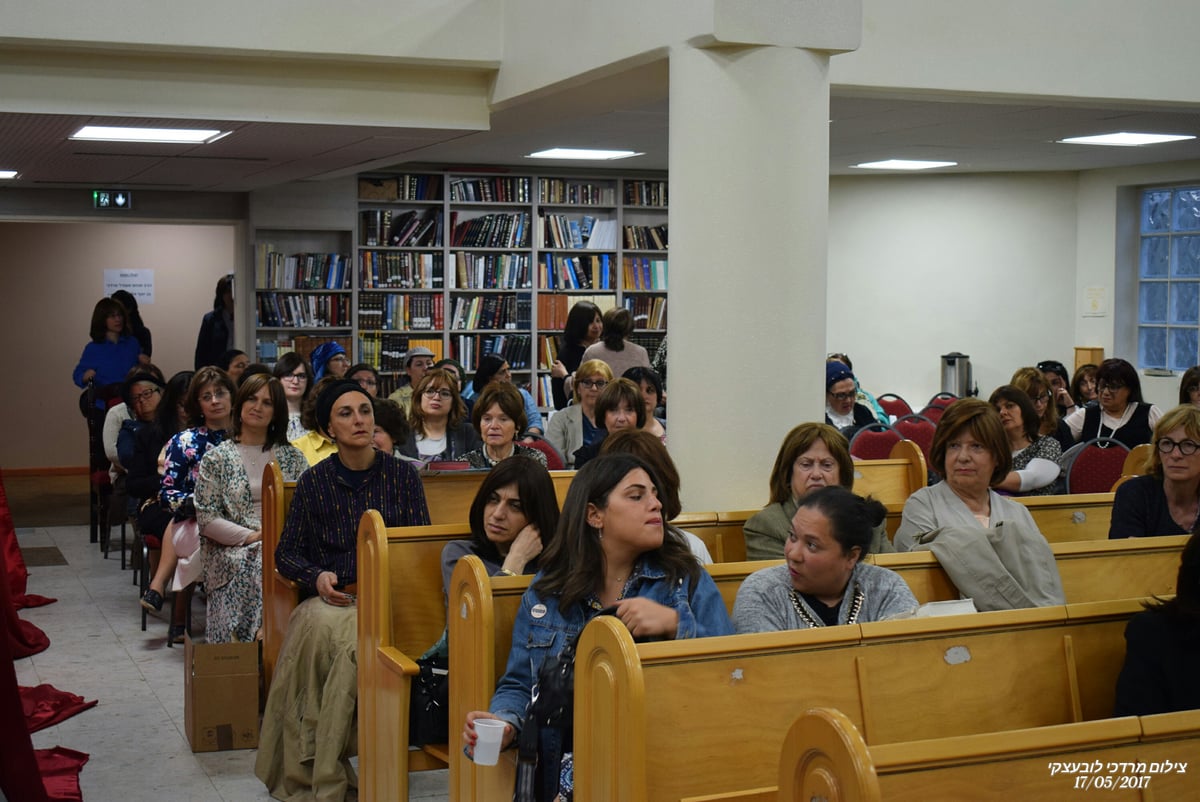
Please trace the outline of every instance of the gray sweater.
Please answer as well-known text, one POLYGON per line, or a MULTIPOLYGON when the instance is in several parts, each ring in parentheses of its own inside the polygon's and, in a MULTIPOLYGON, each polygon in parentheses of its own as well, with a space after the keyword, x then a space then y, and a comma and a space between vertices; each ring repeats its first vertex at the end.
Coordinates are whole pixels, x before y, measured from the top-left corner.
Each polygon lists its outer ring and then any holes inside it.
MULTIPOLYGON (((734 629, 738 634, 808 628, 809 624, 796 611, 790 598, 791 580, 787 565, 782 564, 757 571, 746 578, 738 591, 733 612, 734 629)), ((838 624, 846 624, 857 589, 862 589, 863 601, 855 623, 865 623, 915 611, 919 604, 904 580, 891 570, 859 562, 853 570, 838 612, 838 624)), ((807 604, 801 596, 797 595, 812 620, 820 622, 819 616, 807 604)))

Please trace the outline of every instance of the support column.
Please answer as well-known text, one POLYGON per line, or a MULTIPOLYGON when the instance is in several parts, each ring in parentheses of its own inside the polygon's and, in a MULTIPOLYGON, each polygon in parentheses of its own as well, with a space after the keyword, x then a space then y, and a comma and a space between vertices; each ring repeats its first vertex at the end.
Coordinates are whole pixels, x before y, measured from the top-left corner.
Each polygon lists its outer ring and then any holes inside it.
POLYGON ((783 436, 799 422, 823 420, 828 196, 828 53, 790 47, 764 46, 679 47, 670 51, 670 172, 669 445, 682 477, 684 511, 751 509, 767 503, 770 471, 783 436))

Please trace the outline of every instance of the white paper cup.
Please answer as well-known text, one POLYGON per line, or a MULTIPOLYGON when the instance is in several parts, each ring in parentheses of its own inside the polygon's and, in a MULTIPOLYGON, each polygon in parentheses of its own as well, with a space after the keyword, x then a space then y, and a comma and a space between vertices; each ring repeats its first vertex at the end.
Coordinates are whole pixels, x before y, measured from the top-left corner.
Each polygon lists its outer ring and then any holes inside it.
POLYGON ((474 725, 477 736, 473 760, 478 765, 485 765, 489 766, 497 764, 506 725, 503 720, 482 718, 475 720, 474 725))

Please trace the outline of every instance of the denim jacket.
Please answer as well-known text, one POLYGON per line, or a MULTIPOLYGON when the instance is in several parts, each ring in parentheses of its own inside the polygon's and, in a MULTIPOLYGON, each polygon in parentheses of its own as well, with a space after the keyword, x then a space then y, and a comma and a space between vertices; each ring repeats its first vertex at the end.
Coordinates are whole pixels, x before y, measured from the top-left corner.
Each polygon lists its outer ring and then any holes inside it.
MULTIPOLYGON (((546 659, 559 653, 599 612, 585 601, 565 610, 560 609, 556 596, 541 597, 532 586, 524 594, 514 624, 512 644, 506 670, 491 701, 490 711, 519 731, 524 721, 541 666, 546 659)), ((644 559, 638 563, 625 588, 624 598, 643 597, 672 608, 679 614, 676 639, 726 635, 733 634, 733 627, 724 602, 710 574, 704 569, 690 599, 686 579, 670 585, 662 568, 644 559)), ((534 580, 534 585, 541 577, 540 572, 534 580)))

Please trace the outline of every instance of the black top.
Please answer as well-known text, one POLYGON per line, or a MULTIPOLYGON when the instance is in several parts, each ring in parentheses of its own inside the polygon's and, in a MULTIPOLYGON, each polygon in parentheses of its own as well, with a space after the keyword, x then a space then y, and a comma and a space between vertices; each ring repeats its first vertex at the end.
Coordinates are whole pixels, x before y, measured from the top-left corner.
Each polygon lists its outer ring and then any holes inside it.
POLYGON ((204 315, 198 336, 194 358, 194 368, 198 371, 201 367, 218 365, 219 359, 229 348, 228 344, 229 330, 223 315, 221 311, 210 311, 204 315))
POLYGON ((1158 610, 1147 610, 1132 616, 1125 630, 1126 649, 1125 662, 1118 677, 1114 716, 1146 715, 1200 708, 1200 634, 1200 624, 1175 617, 1158 610))
MULTIPOLYGON (((861 427, 879 422, 875 415, 869 408, 862 404, 855 402, 853 409, 853 423, 849 426, 843 427, 838 430, 849 439, 861 427)), ((827 413, 824 422, 827 424, 836 426, 827 413)))
POLYGON ((1118 440, 1131 449, 1139 445, 1151 442, 1153 438, 1153 430, 1149 423, 1148 417, 1151 405, 1140 402, 1131 417, 1125 424, 1114 431, 1103 425, 1101 421, 1102 410, 1099 406, 1086 408, 1080 443, 1099 437, 1110 437, 1118 440))
MULTIPOLYGON (((465 454, 481 447, 482 442, 478 432, 469 421, 463 421, 456 427, 448 427, 446 434, 446 448, 442 454, 431 459, 439 461, 461 461, 465 454)), ((400 454, 415 459, 423 459, 419 453, 415 437, 415 432, 410 432, 406 441, 399 446, 400 454)))
POLYGON ((1161 481, 1155 477, 1147 475, 1133 478, 1121 484, 1115 494, 1111 517, 1109 539, 1190 534, 1180 527, 1171 516, 1161 481))
MULTIPOLYGON (((566 368, 568 375, 575 372, 581 363, 585 347, 581 344, 569 345, 565 343, 565 338, 559 337, 559 344, 558 358, 566 368)), ((565 379, 552 378, 551 385, 554 406, 556 410, 561 410, 569 404, 570 400, 565 391, 565 379)))

